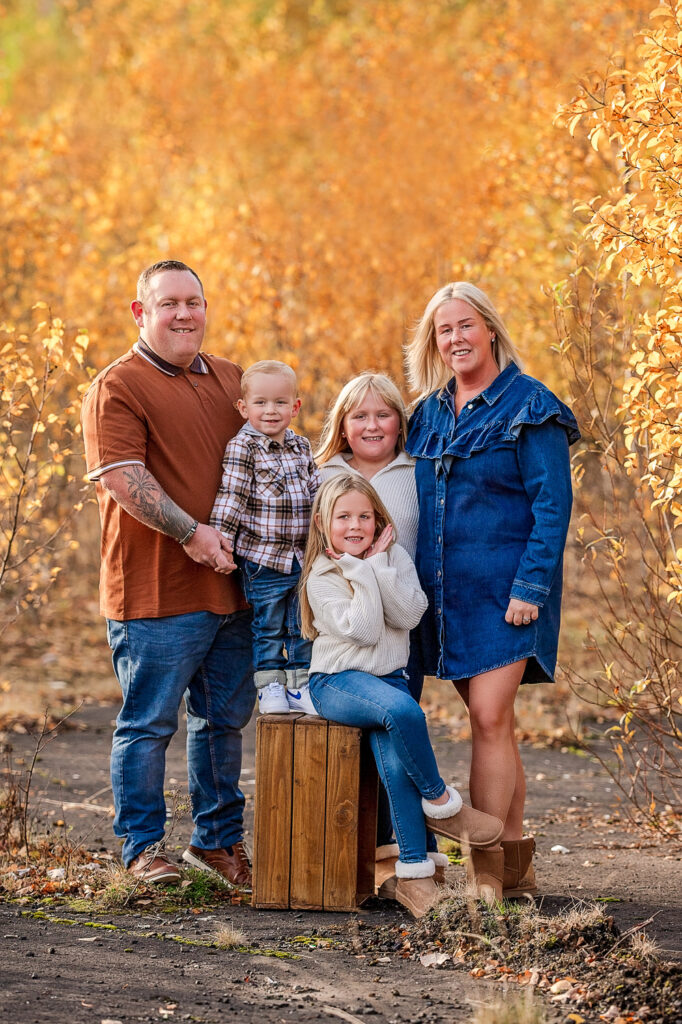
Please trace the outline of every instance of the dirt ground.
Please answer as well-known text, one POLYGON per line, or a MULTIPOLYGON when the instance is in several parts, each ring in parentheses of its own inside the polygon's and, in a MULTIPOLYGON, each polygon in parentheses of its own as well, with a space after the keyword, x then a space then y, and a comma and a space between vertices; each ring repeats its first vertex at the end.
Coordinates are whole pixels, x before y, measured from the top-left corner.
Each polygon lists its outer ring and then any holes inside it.
MULTIPOLYGON (((21 1024, 62 1020, 100 1023, 177 1020, 212 1022, 227 1020, 329 1020, 396 1022, 470 1021, 477 1007, 507 996, 501 983, 425 966, 393 955, 373 956, 347 940, 359 928, 387 927, 408 919, 397 903, 373 900, 354 915, 287 911, 261 911, 242 904, 202 910, 187 907, 168 914, 138 906, 134 913, 96 915, 39 907, 34 900, 0 902, 4 984, 0 990, 0 1019, 21 1024), (232 925, 243 933, 243 951, 208 948, 219 928, 232 925), (293 940, 312 935, 330 938, 328 945, 293 940)), ((620 810, 612 784, 597 763, 568 750, 527 747, 522 751, 528 779, 527 828, 537 839, 537 870, 545 913, 582 901, 601 901, 622 932, 644 922, 663 959, 682 961, 680 846, 636 833, 620 810), (570 852, 550 852, 558 844, 570 852)), ((108 758, 115 707, 94 705, 83 707, 40 755, 33 784, 32 810, 40 829, 68 830, 70 839, 92 851, 119 853, 111 829, 108 758)), ((434 727, 431 732, 442 775, 465 791, 469 744, 452 741, 444 730, 434 727)), ((253 819, 255 723, 246 730, 242 787, 247 797, 247 842, 253 819)), ((183 793, 186 781, 183 736, 179 734, 168 749, 167 790, 183 793)), ((179 859, 192 825, 186 816, 177 821, 168 847, 179 859)), ((35 741, 28 735, 10 734, 14 763, 31 755, 35 741)), ((567 1007, 547 1001, 547 1021, 572 1021, 567 1007)), ((462 867, 449 868, 453 882, 462 877, 462 867)))

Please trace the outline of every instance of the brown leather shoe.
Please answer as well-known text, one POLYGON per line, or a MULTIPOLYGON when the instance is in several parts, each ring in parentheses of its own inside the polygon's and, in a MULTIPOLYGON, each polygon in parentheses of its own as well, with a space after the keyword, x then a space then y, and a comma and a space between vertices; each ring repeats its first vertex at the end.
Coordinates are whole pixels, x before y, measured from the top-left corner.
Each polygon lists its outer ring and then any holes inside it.
POLYGON ((151 884, 179 884, 181 877, 179 870, 169 859, 163 850, 156 844, 147 848, 128 865, 127 871, 137 878, 151 884))
POLYGON ((251 866, 245 851, 243 842, 239 841, 229 847, 209 850, 200 849, 190 845, 182 854, 183 861, 192 867, 200 870, 217 874, 221 879, 232 887, 237 888, 245 892, 251 892, 252 882, 251 866))

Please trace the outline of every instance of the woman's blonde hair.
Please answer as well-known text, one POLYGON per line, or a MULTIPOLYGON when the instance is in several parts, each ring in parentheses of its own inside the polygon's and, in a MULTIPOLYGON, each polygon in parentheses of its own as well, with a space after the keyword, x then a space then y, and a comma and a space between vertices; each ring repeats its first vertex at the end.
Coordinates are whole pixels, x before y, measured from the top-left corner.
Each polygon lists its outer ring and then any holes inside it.
POLYGON ((384 401, 389 407, 397 411, 400 421, 400 428, 396 445, 398 453, 404 450, 407 430, 407 418, 405 405, 399 390, 395 384, 387 375, 367 371, 352 379, 344 385, 326 417, 315 457, 320 466, 339 453, 352 451, 343 435, 343 420, 348 413, 362 402, 368 391, 372 392, 376 399, 384 401))
POLYGON ((311 640, 318 636, 313 624, 314 615, 308 599, 306 584, 316 559, 330 547, 330 529, 334 508, 338 500, 349 493, 357 492, 365 496, 371 503, 375 516, 375 527, 374 540, 388 525, 392 525, 395 538, 395 527, 393 521, 380 497, 368 481, 359 475, 337 474, 323 483, 316 494, 311 513, 311 521, 299 587, 302 635, 311 640))
POLYGON ((414 332, 413 339, 405 348, 407 378, 411 388, 417 392, 420 399, 446 384, 452 376, 452 371, 444 364, 437 347, 434 326, 434 317, 437 309, 443 304, 453 299, 459 299, 471 305, 482 317, 495 336, 492 349, 495 360, 501 372, 511 361, 522 367, 521 360, 502 319, 486 293, 468 282, 452 282, 439 289, 431 298, 414 332))

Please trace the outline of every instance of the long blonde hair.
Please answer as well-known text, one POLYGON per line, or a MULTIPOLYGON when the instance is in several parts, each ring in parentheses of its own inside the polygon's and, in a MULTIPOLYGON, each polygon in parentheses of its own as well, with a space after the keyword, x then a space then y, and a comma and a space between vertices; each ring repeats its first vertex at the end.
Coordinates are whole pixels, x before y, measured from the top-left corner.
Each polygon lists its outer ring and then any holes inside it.
POLYGON ((336 455, 342 452, 351 450, 343 434, 343 421, 346 415, 361 403, 368 391, 371 391, 378 400, 382 400, 399 414, 400 426, 396 447, 398 452, 404 451, 407 428, 407 417, 404 401, 396 385, 387 375, 367 371, 348 381, 340 391, 326 418, 315 457, 319 465, 323 465, 336 455))
POLYGON ((408 382, 413 390, 417 391, 420 399, 446 384, 452 376, 452 371, 444 364, 437 347, 434 326, 434 317, 438 307, 452 299, 459 299, 469 304, 482 316, 487 325, 495 334, 492 352, 500 372, 512 361, 522 368, 521 360, 501 317, 486 293, 472 284, 465 282, 453 282, 440 288, 431 298, 414 332, 413 339, 405 348, 405 356, 408 382))
POLYGON ((348 493, 357 492, 365 496, 371 503, 375 516, 375 540, 387 525, 392 525, 395 538, 395 527, 392 519, 376 491, 363 477, 344 473, 333 476, 322 484, 315 497, 311 513, 311 521, 299 587, 299 597, 301 617, 302 635, 311 640, 318 636, 313 624, 314 615, 308 599, 306 584, 314 563, 330 546, 330 529, 334 508, 338 500, 348 493))

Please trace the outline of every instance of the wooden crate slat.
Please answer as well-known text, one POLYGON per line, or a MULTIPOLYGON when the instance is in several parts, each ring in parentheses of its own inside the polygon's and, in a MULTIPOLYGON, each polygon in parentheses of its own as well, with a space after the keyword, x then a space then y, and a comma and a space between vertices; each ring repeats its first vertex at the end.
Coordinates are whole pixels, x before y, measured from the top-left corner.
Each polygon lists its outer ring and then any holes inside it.
POLYGON ((297 909, 320 909, 323 905, 323 896, 325 853, 325 825, 328 722, 323 719, 310 716, 297 720, 294 733, 293 786, 293 801, 291 835, 290 906, 297 909))
POLYGON ((374 895, 374 887, 377 828, 378 775, 367 732, 362 732, 360 748, 359 813, 357 853, 357 903, 360 904, 374 895))
POLYGON ((329 723, 328 731, 325 857, 325 877, 323 907, 329 910, 353 910, 357 905, 357 858, 358 804, 360 785, 360 761, 359 754, 361 730, 329 723))
POLYGON ((261 715, 257 723, 256 748, 256 786, 253 865, 253 906, 266 908, 287 908, 289 904, 290 848, 291 833, 294 726, 297 716, 261 715))

